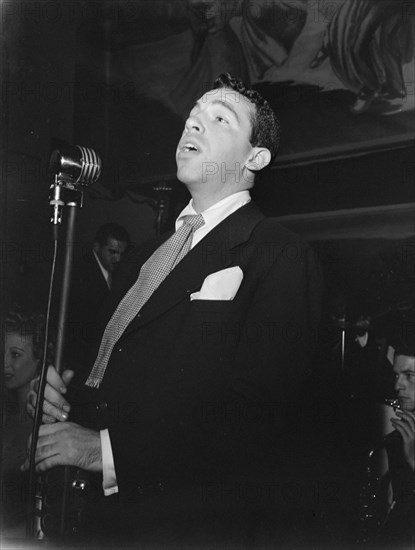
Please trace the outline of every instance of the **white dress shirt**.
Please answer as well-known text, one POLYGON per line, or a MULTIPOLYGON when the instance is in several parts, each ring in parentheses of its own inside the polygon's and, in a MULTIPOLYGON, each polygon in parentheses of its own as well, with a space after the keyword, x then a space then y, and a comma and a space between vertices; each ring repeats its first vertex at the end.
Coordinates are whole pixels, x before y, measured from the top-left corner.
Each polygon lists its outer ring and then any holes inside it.
MULTIPOLYGON (((210 207, 201 213, 203 217, 205 224, 194 232, 191 247, 192 248, 216 226, 228 216, 243 206, 251 201, 250 192, 246 190, 231 195, 210 207)), ((103 486, 104 494, 107 496, 118 492, 118 488, 111 444, 108 429, 100 430, 102 456, 103 474, 103 486)), ((197 214, 193 207, 193 200, 191 200, 177 218, 175 227, 176 231, 184 224, 183 217, 187 215, 193 215, 197 214)))
POLYGON ((107 269, 106 270, 100 261, 98 256, 94 249, 93 252, 93 253, 100 269, 103 275, 109 289, 111 290, 111 284, 110 279, 111 281, 110 275, 107 269))
MULTIPOLYGON (((251 199, 249 191, 245 190, 231 195, 210 207, 201 213, 203 217, 205 224, 194 232, 191 247, 192 248, 216 226, 227 217, 244 205, 250 202, 251 199)), ((191 200, 177 218, 175 227, 176 231, 180 228, 183 223, 183 217, 187 215, 193 215, 197 214, 193 207, 193 200, 191 200)))

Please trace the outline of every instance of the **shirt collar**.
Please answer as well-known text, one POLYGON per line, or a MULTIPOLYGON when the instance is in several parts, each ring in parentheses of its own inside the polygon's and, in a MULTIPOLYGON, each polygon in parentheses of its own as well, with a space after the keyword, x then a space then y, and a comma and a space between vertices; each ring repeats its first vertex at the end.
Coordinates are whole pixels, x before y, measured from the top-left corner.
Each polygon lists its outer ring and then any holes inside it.
MULTIPOLYGON (((217 203, 216 203, 201 213, 205 222, 204 230, 208 229, 209 230, 216 226, 220 222, 242 206, 251 201, 249 190, 244 190, 228 196, 217 203)), ((197 213, 193 207, 193 199, 191 199, 187 206, 183 210, 177 218, 175 227, 176 231, 183 223, 183 217, 187 215, 196 215, 197 213)))

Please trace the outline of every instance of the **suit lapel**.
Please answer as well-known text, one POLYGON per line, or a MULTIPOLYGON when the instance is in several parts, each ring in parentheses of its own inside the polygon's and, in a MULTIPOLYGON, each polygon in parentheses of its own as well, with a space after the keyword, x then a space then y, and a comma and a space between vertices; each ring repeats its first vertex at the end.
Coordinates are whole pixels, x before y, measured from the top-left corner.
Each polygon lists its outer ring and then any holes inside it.
POLYGON ((218 225, 189 252, 159 286, 148 301, 142 308, 139 314, 130 324, 124 333, 125 335, 162 314, 183 299, 187 299, 192 292, 200 289, 205 278, 210 274, 228 267, 232 264, 232 249, 248 240, 254 228, 264 217, 258 208, 254 203, 249 203, 236 211, 218 225))

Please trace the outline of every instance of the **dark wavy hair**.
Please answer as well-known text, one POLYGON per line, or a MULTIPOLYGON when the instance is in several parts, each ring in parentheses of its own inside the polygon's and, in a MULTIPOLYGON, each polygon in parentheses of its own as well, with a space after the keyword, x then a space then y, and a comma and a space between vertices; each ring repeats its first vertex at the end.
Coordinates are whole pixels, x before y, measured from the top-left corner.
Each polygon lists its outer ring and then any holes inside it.
MULTIPOLYGON (((4 333, 11 332, 17 333, 23 336, 31 336, 32 350, 34 358, 38 360, 43 360, 46 319, 44 314, 37 312, 30 312, 19 309, 15 309, 8 312, 4 320, 4 333)), ((47 358, 48 362, 53 362, 53 355, 55 338, 53 334, 50 334, 47 352, 47 358)))
POLYGON ((214 82, 213 89, 229 88, 237 92, 248 99, 256 108, 254 113, 251 119, 252 129, 250 140, 251 145, 255 147, 257 146, 267 148, 271 154, 271 159, 270 166, 276 157, 279 149, 280 141, 280 123, 275 113, 267 100, 262 97, 257 91, 245 85, 243 81, 226 73, 221 73, 214 82))
POLYGON ((125 242, 128 246, 130 243, 130 238, 129 234, 125 228, 118 223, 108 222, 99 227, 96 233, 94 241, 101 246, 105 246, 109 238, 112 238, 118 241, 125 242))
POLYGON ((410 339, 398 339, 393 342, 393 346, 395 350, 395 356, 402 355, 411 357, 415 357, 415 343, 414 339, 408 340, 410 339))
POLYGON ((400 355, 415 357, 415 334, 414 330, 415 324, 415 310, 412 304, 410 307, 397 312, 392 316, 391 325, 388 331, 389 342, 395 350, 395 356, 400 355))

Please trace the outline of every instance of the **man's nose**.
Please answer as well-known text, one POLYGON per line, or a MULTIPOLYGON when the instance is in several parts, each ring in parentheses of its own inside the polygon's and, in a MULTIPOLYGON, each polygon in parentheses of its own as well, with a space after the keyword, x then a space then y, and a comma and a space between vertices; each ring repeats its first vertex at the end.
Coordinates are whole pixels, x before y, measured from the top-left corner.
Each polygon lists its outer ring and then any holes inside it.
POLYGON ((200 133, 204 132, 204 127, 201 121, 198 117, 194 116, 191 116, 186 120, 185 127, 187 131, 193 130, 194 131, 200 133))
POLYGON ((399 375, 396 379, 395 386, 395 390, 398 391, 401 389, 405 389, 403 388, 405 387, 400 376, 399 375))

